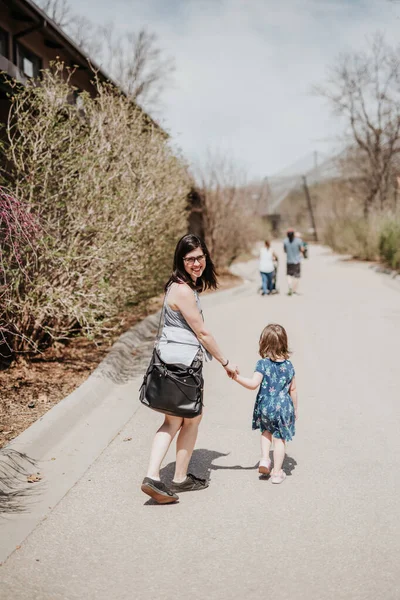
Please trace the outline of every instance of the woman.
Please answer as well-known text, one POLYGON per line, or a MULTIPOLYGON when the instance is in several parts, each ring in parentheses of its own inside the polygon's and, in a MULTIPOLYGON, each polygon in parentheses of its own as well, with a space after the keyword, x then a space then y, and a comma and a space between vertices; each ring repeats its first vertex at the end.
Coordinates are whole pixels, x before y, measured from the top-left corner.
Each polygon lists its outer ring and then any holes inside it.
POLYGON ((270 246, 270 242, 266 239, 265 246, 260 250, 259 263, 259 268, 261 276, 262 282, 262 295, 267 295, 271 293, 274 288, 275 272, 275 264, 277 263, 278 259, 275 253, 271 250, 270 246))
MULTIPOLYGON (((165 318, 159 345, 159 352, 162 360, 167 363, 189 365, 198 360, 203 360, 204 354, 209 358, 214 357, 223 367, 231 378, 238 370, 221 351, 210 331, 205 327, 197 293, 206 289, 216 289, 217 285, 215 269, 204 242, 195 235, 189 234, 179 240, 174 254, 173 272, 166 285, 165 318)), ((208 482, 186 472, 193 452, 202 415, 194 418, 187 418, 165 415, 164 422, 157 432, 153 442, 147 474, 142 483, 141 489, 160 504, 177 502, 179 492, 200 490, 208 487, 208 482), (160 480, 160 470, 162 462, 172 441, 177 434, 175 475, 169 489, 160 480)))

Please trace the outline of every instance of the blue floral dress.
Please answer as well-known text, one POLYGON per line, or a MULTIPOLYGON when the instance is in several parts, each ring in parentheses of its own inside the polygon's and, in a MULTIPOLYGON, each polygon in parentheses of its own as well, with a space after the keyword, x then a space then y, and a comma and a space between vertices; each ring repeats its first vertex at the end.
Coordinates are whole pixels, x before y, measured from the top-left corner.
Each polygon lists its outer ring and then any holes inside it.
POLYGON ((295 373, 292 363, 288 360, 281 362, 276 362, 267 358, 258 360, 255 370, 263 375, 263 379, 258 392, 254 408, 253 416, 252 429, 259 429, 263 432, 266 431, 270 432, 273 436, 287 441, 291 440, 295 433, 295 418, 293 402, 289 394, 290 386, 295 373))

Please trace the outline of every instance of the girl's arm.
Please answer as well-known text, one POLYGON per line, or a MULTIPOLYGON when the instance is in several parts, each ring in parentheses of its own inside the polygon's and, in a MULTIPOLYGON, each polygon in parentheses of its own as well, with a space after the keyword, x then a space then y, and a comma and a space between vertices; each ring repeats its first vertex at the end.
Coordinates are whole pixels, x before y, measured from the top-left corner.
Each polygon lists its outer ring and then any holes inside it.
POLYGON ((260 372, 256 371, 251 378, 242 377, 242 376, 237 374, 233 376, 234 380, 247 389, 254 390, 258 388, 262 382, 263 376, 260 372))
POLYGON ((295 417, 297 421, 298 415, 298 400, 296 382, 295 377, 293 377, 292 381, 290 386, 289 393, 293 402, 295 413, 295 417))
MULTIPOLYGON (((211 354, 222 365, 226 363, 228 359, 221 351, 212 333, 206 328, 201 314, 198 308, 193 291, 187 284, 177 284, 176 290, 171 290, 171 294, 174 306, 180 311, 200 342, 211 354)), ((230 362, 224 367, 227 373, 231 376, 238 371, 237 365, 230 362)))

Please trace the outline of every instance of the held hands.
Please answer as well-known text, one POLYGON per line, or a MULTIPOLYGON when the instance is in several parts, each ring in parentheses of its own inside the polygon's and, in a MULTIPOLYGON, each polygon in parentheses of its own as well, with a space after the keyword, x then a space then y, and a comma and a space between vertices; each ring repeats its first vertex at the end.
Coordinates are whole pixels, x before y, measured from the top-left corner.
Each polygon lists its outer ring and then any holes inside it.
POLYGON ((238 366, 232 363, 227 363, 229 364, 224 367, 226 371, 228 376, 232 379, 235 379, 236 375, 240 374, 239 373, 239 369, 238 366))
POLYGON ((233 381, 238 381, 239 373, 239 371, 236 371, 231 377, 231 379, 235 380, 233 381))

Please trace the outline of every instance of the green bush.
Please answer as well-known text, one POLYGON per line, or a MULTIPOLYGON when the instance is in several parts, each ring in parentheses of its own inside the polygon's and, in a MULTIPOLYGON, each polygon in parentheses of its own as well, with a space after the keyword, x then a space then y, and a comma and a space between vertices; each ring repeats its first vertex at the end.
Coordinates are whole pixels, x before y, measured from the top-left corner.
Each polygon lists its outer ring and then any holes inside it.
POLYGON ((400 269, 400 220, 396 220, 387 220, 383 225, 380 233, 379 242, 379 250, 382 260, 393 269, 400 269))
POLYGON ((367 221, 362 218, 342 218, 330 221, 326 226, 323 236, 323 241, 337 252, 350 255, 361 260, 376 260, 379 255, 379 223, 373 220, 367 221))
POLYGON ((177 238, 186 232, 187 222, 185 210, 190 183, 184 161, 173 152, 165 134, 149 122, 141 110, 112 86, 97 82, 97 97, 81 94, 82 102, 79 106, 68 102, 71 91, 63 65, 58 64, 44 71, 40 85, 30 82, 22 89, 15 89, 4 147, 6 170, 1 181, 37 221, 42 232, 33 250, 23 258, 24 274, 12 256, 2 255, 3 281, 0 309, 0 331, 6 332, 6 343, 12 352, 35 352, 56 339, 63 339, 78 330, 93 335, 104 331, 104 325, 129 303, 134 304, 160 292, 171 267, 173 252, 177 238))

